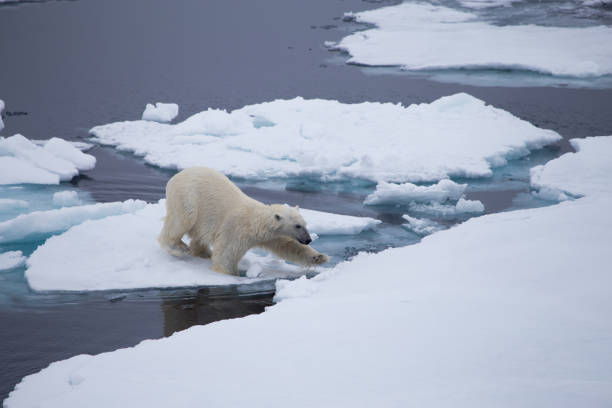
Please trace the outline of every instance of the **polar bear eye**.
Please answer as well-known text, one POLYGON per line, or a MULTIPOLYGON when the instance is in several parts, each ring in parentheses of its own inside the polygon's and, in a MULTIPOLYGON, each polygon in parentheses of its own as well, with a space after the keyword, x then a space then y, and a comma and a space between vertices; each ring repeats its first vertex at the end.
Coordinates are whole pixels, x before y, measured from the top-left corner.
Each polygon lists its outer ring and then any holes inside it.
POLYGON ((300 229, 301 227, 301 225, 297 224, 299 225, 295 225, 296 230, 297 229, 300 229))

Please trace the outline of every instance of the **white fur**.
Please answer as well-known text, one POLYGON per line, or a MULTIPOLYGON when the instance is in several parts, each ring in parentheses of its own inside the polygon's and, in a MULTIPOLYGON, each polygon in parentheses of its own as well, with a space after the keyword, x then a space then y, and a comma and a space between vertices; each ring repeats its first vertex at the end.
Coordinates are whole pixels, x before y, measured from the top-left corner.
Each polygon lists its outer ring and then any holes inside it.
POLYGON ((277 204, 266 205, 247 196, 224 175, 214 170, 203 167, 195 167, 182 171, 171 178, 166 186, 166 202, 167 212, 163 228, 158 238, 159 244, 174 256, 184 256, 188 254, 212 259, 212 268, 219 272, 237 275, 239 261, 250 248, 257 247, 264 248, 287 260, 305 265, 322 264, 328 260, 328 256, 318 252, 309 246, 299 243, 298 239, 310 239, 305 223, 297 208, 277 204), (189 247, 181 240, 186 233, 191 239, 189 247))

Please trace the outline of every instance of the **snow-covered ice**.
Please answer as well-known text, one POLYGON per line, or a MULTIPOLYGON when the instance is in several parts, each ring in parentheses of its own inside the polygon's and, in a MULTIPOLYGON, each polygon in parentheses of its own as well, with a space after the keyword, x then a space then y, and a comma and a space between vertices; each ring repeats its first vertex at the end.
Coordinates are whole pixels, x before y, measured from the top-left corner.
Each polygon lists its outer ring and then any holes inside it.
POLYGON ((445 226, 435 221, 429 219, 423 218, 418 218, 412 217, 408 215, 404 215, 401 217, 407 221, 407 223, 402 225, 405 227, 420 235, 428 235, 442 230, 446 228, 445 226))
MULTIPOLYGON (((52 407, 165 406, 397 406, 436 407, 609 407, 612 403, 612 345, 610 245, 612 238, 612 194, 596 187, 586 197, 552 206, 482 216, 424 238, 421 243, 376 254, 362 254, 314 277, 276 283, 278 304, 257 315, 196 326, 163 339, 145 341, 136 346, 94 356, 82 355, 52 364, 40 372, 24 378, 4 403, 7 408, 38 406, 52 407)), ((64 252, 89 257, 92 245, 78 245, 84 235, 63 242, 64 252)), ((50 270, 65 268, 58 255, 50 265, 50 270)), ((93 234, 94 240, 100 231, 92 226, 96 221, 81 226, 93 234)), ((121 217, 114 217, 118 225, 126 226, 121 217)), ((60 236, 48 240, 59 245, 60 236)), ((611 180, 611 172, 600 172, 611 180)), ((145 253, 138 258, 144 264, 145 253)))
POLYGON ((172 121, 178 114, 179 110, 179 106, 174 103, 163 103, 159 102, 155 104, 147 104, 144 111, 142 115, 142 120, 159 122, 162 123, 167 123, 172 121))
POLYGON ((300 209, 301 214, 307 223, 308 230, 317 235, 352 235, 361 233, 363 231, 372 229, 382 221, 368 217, 361 217, 342 215, 326 212, 317 211, 306 209, 300 209))
POLYGON ((475 213, 475 214, 484 212, 485 207, 484 207, 483 203, 478 200, 469 200, 464 198, 460 198, 456 204, 455 208, 458 213, 475 213))
POLYGON ((478 214, 484 212, 484 204, 478 200, 468 200, 464 198, 460 198, 455 204, 444 204, 436 202, 424 203, 410 202, 408 206, 409 210, 415 213, 422 214, 436 218, 451 218, 464 217, 471 214, 478 214))
POLYGON ((504 111, 466 94, 457 94, 441 98, 429 104, 417 104, 406 107, 399 104, 375 103, 345 104, 330 100, 306 100, 299 98, 250 105, 231 112, 212 109, 195 114, 183 122, 173 125, 144 121, 126 121, 95 127, 90 131, 96 141, 143 156, 148 163, 166 168, 179 169, 202 165, 216 169, 230 176, 259 179, 294 176, 316 177, 322 180, 356 178, 378 181, 415 182, 437 181, 452 176, 478 177, 491 176, 493 167, 505 164, 507 159, 519 157, 560 139, 558 134, 550 130, 541 129, 504 111))
MULTIPOLYGON (((270 279, 279 277, 298 276, 304 273, 304 268, 289 264, 273 256, 263 256, 250 251, 240 264, 240 269, 246 270, 246 278, 221 274, 210 270, 210 260, 191 257, 177 258, 166 253, 159 245, 156 238, 160 231, 165 213, 165 200, 155 204, 150 204, 139 210, 126 214, 83 223, 74 227, 60 235, 50 238, 29 257, 26 277, 31 287, 36 290, 95 290, 161 287, 178 287, 204 285, 221 285, 253 282, 251 278, 270 279)), ((299 209, 312 234, 323 235, 357 234, 363 230, 374 227, 380 222, 371 218, 340 215, 304 209, 299 209)))
POLYGON ((82 203, 81 199, 79 197, 77 192, 73 190, 66 190, 64 191, 57 192, 53 194, 52 199, 53 203, 57 205, 62 207, 78 205, 82 203))
POLYGON ((604 193, 612 193, 612 183, 610 179, 612 172, 612 136, 603 136, 581 139, 573 139, 569 141, 577 153, 570 152, 543 165, 537 166, 531 169, 530 180, 532 188, 536 189, 539 197, 550 200, 559 201, 574 197, 604 193))
POLYGON ((612 48, 608 44, 612 34, 612 27, 604 26, 582 27, 557 27, 530 25, 500 26, 478 21, 475 14, 423 3, 406 3, 357 13, 347 13, 359 22, 374 24, 375 28, 356 32, 342 39, 334 47, 348 52, 351 56, 348 62, 374 66, 400 66, 407 70, 461 69, 513 69, 534 71, 557 76, 584 77, 594 77, 612 74, 612 48))
POLYGON ((0 137, 0 184, 20 184, 24 183, 41 184, 57 184, 61 181, 69 181, 81 171, 92 169, 95 165, 95 157, 84 153, 63 139, 57 138, 49 139, 42 148, 20 134, 4 138, 0 137))
MULTIPOLYGON (((128 213, 136 211, 142 208, 147 204, 143 201, 137 200, 128 200, 123 202, 105 203, 101 203, 55 209, 43 211, 36 211, 25 214, 21 214, 14 218, 6 221, 0 222, 0 243, 16 242, 23 241, 37 240, 48 235, 64 231, 75 225, 80 224, 86 220, 98 219, 114 215, 128 213)), ((87 238, 84 238, 85 243, 92 244, 87 238)), ((72 254, 64 254, 68 259, 72 254)))
POLYGON ((7 251, 9 252, 0 253, 0 271, 2 271, 16 268, 23 265, 26 261, 26 257, 22 253, 21 251, 7 251))
POLYGON ((429 186, 420 186, 410 183, 396 184, 384 182, 379 182, 376 187, 376 190, 365 198, 364 204, 369 205, 376 205, 403 202, 444 202, 448 200, 457 201, 462 197, 468 184, 459 184, 447 179, 443 179, 436 184, 429 186))

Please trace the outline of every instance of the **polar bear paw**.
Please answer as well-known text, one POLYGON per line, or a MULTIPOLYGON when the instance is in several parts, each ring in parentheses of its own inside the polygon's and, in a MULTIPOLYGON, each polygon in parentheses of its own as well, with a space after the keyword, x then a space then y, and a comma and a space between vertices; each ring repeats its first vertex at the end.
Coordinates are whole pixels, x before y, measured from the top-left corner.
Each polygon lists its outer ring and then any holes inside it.
POLYGON ((311 260, 312 264, 319 265, 325 263, 329 260, 329 257, 327 255, 323 254, 319 254, 312 256, 311 260))

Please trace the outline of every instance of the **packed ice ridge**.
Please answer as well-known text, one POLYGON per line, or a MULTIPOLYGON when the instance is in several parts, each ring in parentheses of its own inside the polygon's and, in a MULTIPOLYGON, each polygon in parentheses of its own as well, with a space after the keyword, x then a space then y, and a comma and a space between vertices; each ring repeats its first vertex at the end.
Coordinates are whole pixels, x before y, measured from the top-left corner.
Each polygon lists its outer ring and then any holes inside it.
POLYGON ((163 123, 167 123, 172 121, 178 114, 179 110, 179 106, 174 103, 163 103, 159 102, 155 104, 147 104, 144 111, 142 115, 142 120, 149 121, 153 121, 163 123))
POLYGON ((560 139, 558 134, 550 130, 541 129, 502 110, 492 107, 465 93, 441 98, 429 104, 417 104, 406 107, 399 104, 375 103, 344 104, 337 101, 298 98, 251 105, 229 112, 210 108, 174 125, 143 121, 118 122, 95 127, 90 131, 94 140, 143 157, 146 162, 165 168, 180 169, 201 165, 214 168, 229 176, 253 179, 264 179, 302 176, 324 180, 364 179, 393 182, 433 182, 453 176, 464 177, 486 177, 492 175, 492 167, 504 165, 507 159, 519 157, 560 139))
MULTIPOLYGON (((165 211, 165 200, 155 204, 142 205, 123 215, 111 216, 77 225, 62 234, 50 238, 29 257, 26 277, 30 286, 36 290, 69 290, 74 291, 89 290, 125 289, 155 287, 176 287, 206 285, 222 285, 253 282, 257 280, 300 276, 306 269, 283 261, 271 255, 263 256, 255 252, 248 252, 238 267, 247 273, 245 278, 216 273, 210 269, 210 260, 194 257, 178 258, 170 255, 159 246, 155 238, 160 232, 165 211)), ((380 221, 365 217, 357 217, 300 209, 311 233, 321 235, 357 234, 366 229, 374 228, 380 221)), ((67 211, 78 207, 61 209, 67 211)), ((0 223, 0 237, 3 231, 0 223)))
POLYGON ((528 70, 556 76, 581 77, 596 77, 612 74, 612 47, 608 47, 608 41, 612 36, 612 27, 604 26, 580 27, 557 27, 530 25, 500 26, 477 20, 477 14, 429 4, 405 2, 401 4, 357 13, 348 13, 359 22, 373 24, 375 28, 356 32, 342 39, 334 47, 348 52, 351 56, 348 62, 374 66, 399 66, 407 70, 472 69, 499 69, 528 70))
POLYGON ((58 138, 51 138, 41 147, 21 135, 17 134, 13 136, 4 138, 0 137, 0 185, 29 183, 34 184, 58 184, 62 181, 69 181, 81 171, 90 170, 95 166, 95 157, 84 153, 65 140, 58 138))
POLYGON ((429 219, 423 218, 418 218, 412 217, 406 214, 401 217, 408 222, 402 225, 406 228, 411 230, 417 234, 422 235, 428 235, 442 230, 446 228, 445 226, 435 221, 429 219))
MULTIPOLYGON (((579 406, 608 407, 612 402, 612 334, 609 253, 612 236, 612 193, 601 181, 612 182, 607 162, 597 160, 590 170, 591 147, 598 142, 585 140, 576 154, 551 161, 542 171, 554 185, 584 197, 551 206, 485 215, 424 238, 419 244, 373 254, 363 253, 312 278, 277 281, 276 304, 261 314, 191 328, 164 339, 144 341, 137 346, 95 356, 83 355, 57 362, 35 374, 25 377, 5 402, 7 408, 43 405, 48 407, 137 405, 186 406, 205 403, 211 406, 385 406, 398 405, 413 406, 500 407, 535 406, 567 408, 579 406), (581 173, 584 186, 579 192, 569 188, 577 168, 581 173), (567 183, 548 172, 564 166, 567 183), (235 392, 236 372, 248 380, 235 392), (275 376, 261 375, 261 366, 275 376)), ((93 245, 78 245, 83 237, 75 235, 64 243, 64 253, 79 254, 93 245)), ((611 157, 612 145, 601 142, 599 155, 611 157)))
POLYGON ((457 201, 462 197, 468 184, 459 184, 447 179, 443 179, 436 184, 429 186, 420 186, 410 183, 397 184, 384 182, 379 182, 376 187, 375 191, 368 195, 364 200, 364 204, 369 205, 394 204, 400 202, 444 202, 448 200, 457 201))

